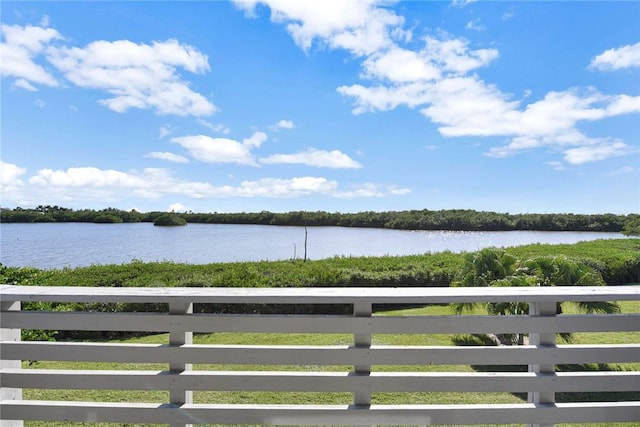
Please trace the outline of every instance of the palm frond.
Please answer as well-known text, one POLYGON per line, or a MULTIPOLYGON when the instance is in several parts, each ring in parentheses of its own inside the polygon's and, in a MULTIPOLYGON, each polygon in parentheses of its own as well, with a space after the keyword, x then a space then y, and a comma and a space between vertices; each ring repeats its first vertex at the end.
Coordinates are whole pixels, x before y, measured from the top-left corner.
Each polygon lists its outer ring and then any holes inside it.
POLYGON ((590 314, 594 313, 609 314, 617 314, 621 312, 620 306, 616 303, 612 302, 600 301, 594 302, 578 302, 576 303, 581 311, 590 314))

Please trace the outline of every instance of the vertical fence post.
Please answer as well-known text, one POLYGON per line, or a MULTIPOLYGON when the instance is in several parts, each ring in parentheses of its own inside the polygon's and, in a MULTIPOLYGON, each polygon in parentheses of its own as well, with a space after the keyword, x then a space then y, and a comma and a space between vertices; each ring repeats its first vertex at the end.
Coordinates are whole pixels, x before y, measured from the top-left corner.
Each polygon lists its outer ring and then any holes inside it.
MULTIPOLYGON (((22 389, 18 388, 12 388, 4 387, 0 383, 0 400, 22 400, 22 389)), ((16 342, 21 340, 21 329, 12 329, 0 327, 0 341, 12 341, 16 342)), ((0 301, 0 311, 20 311, 21 307, 21 301, 0 301)), ((9 360, 1 359, 2 355, 0 355, 0 369, 21 369, 21 360, 9 360)), ((23 427, 23 420, 8 420, 0 419, 0 427, 23 427)))
MULTIPOLYGON (((193 391, 176 388, 171 388, 169 392, 170 403, 174 405, 179 406, 192 403, 193 401, 192 397, 193 391)), ((189 331, 176 331, 170 333, 169 342, 170 346, 175 347, 193 343, 193 332, 189 331)), ((169 309, 170 315, 193 314, 193 303, 169 303, 169 309)), ((169 369, 174 373, 183 372, 192 370, 192 364, 184 363, 182 360, 170 363, 169 369)), ((172 427, 177 426, 191 427, 193 424, 172 424, 172 427)))
MULTIPOLYGON (((372 304, 367 302, 355 302, 353 306, 353 313, 355 317, 371 317, 372 313, 372 304)), ((354 335, 354 344, 356 348, 370 348, 372 341, 371 333, 356 332, 354 335)), ((371 393, 367 391, 353 392, 353 404, 356 406, 367 406, 371 405, 371 393)), ((354 371, 356 375, 370 375, 371 371, 371 365, 365 364, 359 364, 354 366, 354 371)))
MULTIPOLYGON (((529 316, 542 316, 555 317, 557 310, 555 301, 543 302, 531 303, 529 307, 529 316)), ((530 345, 543 346, 556 346, 556 335, 553 331, 552 333, 531 333, 529 339, 530 345)), ((539 392, 528 392, 528 402, 536 404, 555 404, 555 393, 548 391, 541 391, 539 392)), ((530 364, 528 371, 539 374, 555 374, 555 364, 530 364)), ((530 424, 531 427, 553 427, 553 424, 530 424)))

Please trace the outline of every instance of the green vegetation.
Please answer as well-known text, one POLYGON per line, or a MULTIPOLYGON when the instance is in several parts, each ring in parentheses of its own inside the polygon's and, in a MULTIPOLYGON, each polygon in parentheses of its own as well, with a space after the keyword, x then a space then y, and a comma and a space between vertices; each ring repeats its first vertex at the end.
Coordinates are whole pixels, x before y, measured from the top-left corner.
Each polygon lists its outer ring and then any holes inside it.
POLYGON ((100 214, 95 218, 93 222, 96 223, 122 223, 123 219, 119 216, 112 214, 100 214))
POLYGON ((182 226, 187 225, 187 221, 183 218, 175 214, 163 214, 155 219, 153 223, 154 226, 182 226))
MULTIPOLYGON (((134 210, 126 211, 113 208, 109 208, 100 210, 93 210, 87 209, 77 210, 56 206, 44 206, 40 205, 33 209, 25 209, 18 207, 14 209, 6 209, 0 208, 0 222, 11 223, 29 223, 52 222, 83 222, 106 223, 115 222, 119 223, 126 222, 141 222, 144 218, 142 214, 134 210)), ((153 220, 146 219, 147 221, 152 222, 153 220)))
POLYGON ((616 285, 634 283, 640 283, 640 264, 637 260, 640 256, 640 239, 610 239, 608 240, 600 240, 580 242, 576 244, 534 244, 508 248, 508 252, 517 258, 524 259, 541 256, 549 256, 564 255, 588 264, 599 271, 607 285, 616 285))
MULTIPOLYGON (((520 260, 501 249, 487 248, 474 253, 466 254, 462 265, 451 286, 460 287, 505 287, 528 286, 605 286, 602 276, 596 269, 584 261, 572 259, 564 255, 546 255, 520 260)), ((491 302, 483 305, 489 315, 526 315, 529 311, 529 304, 522 302, 491 302)), ((617 304, 610 302, 580 302, 576 304, 580 310, 587 313, 617 313, 621 310, 617 304)), ((488 334, 483 336, 497 345, 523 345, 526 334, 488 334)), ((474 304, 467 303, 456 303, 451 305, 457 314, 461 314, 466 310, 473 310, 474 304)), ((565 341, 571 341, 573 337, 569 334, 560 334, 565 341)), ((559 314, 563 312, 563 306, 559 303, 555 310, 559 314)))
MULTIPOLYGON (((333 287, 356 286, 449 286, 464 262, 466 254, 442 252, 408 256, 362 257, 341 257, 303 262, 299 261, 275 261, 220 263, 198 265, 167 262, 155 262, 147 263, 135 260, 130 263, 118 265, 95 265, 83 267, 48 270, 0 266, 0 283, 34 285, 71 286, 158 287, 305 287, 312 286, 333 287)), ((558 245, 536 244, 507 248, 506 253, 523 260, 541 256, 564 256, 582 261, 595 268, 602 276, 606 284, 613 285, 640 283, 640 239, 609 239, 558 245)))
MULTIPOLYGON (((412 230, 498 231, 523 230, 558 231, 592 231, 637 233, 640 222, 640 214, 619 215, 611 214, 514 214, 465 210, 447 210, 433 211, 425 209, 419 210, 380 212, 338 213, 294 211, 286 213, 275 213, 264 211, 253 213, 196 213, 192 212, 175 214, 190 223, 235 224, 279 225, 294 226, 329 226, 382 228, 412 230)), ((0 222, 34 223, 39 222, 95 222, 98 217, 120 218, 120 222, 153 222, 166 212, 141 213, 134 210, 128 211, 111 208, 96 211, 85 209, 77 211, 57 206, 41 206, 31 209, 25 209, 18 207, 14 209, 0 209, 0 222)))
POLYGON ((630 218, 625 222, 622 232, 622 233, 626 235, 636 235, 636 236, 640 235, 640 216, 634 216, 636 217, 630 218))

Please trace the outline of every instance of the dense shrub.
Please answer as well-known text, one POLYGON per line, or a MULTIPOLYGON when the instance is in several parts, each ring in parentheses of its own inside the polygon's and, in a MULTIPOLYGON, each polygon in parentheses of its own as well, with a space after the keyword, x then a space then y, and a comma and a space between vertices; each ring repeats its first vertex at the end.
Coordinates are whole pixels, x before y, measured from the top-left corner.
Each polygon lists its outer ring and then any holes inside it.
POLYGON ((93 222, 99 224, 104 223, 102 224, 111 223, 122 223, 123 221, 124 220, 120 217, 112 214, 101 214, 96 217, 93 222))
POLYGON ((155 219, 152 224, 155 226, 182 226, 187 225, 187 221, 179 215, 175 214, 163 214, 155 219))

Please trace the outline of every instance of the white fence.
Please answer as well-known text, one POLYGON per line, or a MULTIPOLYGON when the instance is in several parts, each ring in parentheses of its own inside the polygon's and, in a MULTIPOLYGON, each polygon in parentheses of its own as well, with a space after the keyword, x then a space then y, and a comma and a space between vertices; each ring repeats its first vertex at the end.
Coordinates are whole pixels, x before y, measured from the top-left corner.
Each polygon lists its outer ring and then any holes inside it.
POLYGON ((550 425, 557 423, 640 422, 640 401, 557 403, 554 396, 559 392, 640 392, 640 370, 555 372, 557 364, 640 363, 640 343, 584 345, 556 345, 556 333, 568 332, 640 331, 640 314, 596 315, 556 315, 556 303, 568 301, 619 301, 640 299, 640 286, 602 287, 491 288, 116 288, 27 287, 0 285, 1 315, 0 425, 19 426, 25 420, 42 420, 186 425, 199 424, 300 425, 354 425, 507 424, 550 425), (454 302, 511 302, 517 301, 530 303, 530 316, 383 316, 371 314, 373 304, 446 304, 454 302), (352 400, 343 404, 313 404, 193 403, 193 391, 245 391, 351 393, 352 400), (352 342, 340 345, 194 345, 192 333, 243 332, 261 333, 350 334, 352 342), (520 346, 427 346, 375 345, 375 334, 478 334, 483 333, 529 333, 529 344, 520 346), (20 341, 20 329, 159 332, 169 332, 169 344, 143 344, 91 342, 56 342, 20 341), (193 303, 242 304, 352 304, 354 315, 265 315, 193 314, 193 303), (167 402, 153 403, 22 400, 22 389, 141 390, 168 390, 167 402), (19 310, 23 301, 96 303, 168 303, 170 313, 51 312, 19 310), (416 404, 411 398, 413 392, 494 392, 527 393, 528 402, 505 404, 416 404), (165 370, 72 370, 32 369, 24 365, 29 360, 166 364, 165 370), (490 372, 433 371, 416 372, 416 365, 488 365, 497 368, 490 372), (377 404, 377 393, 406 393, 406 400, 400 404, 377 404), (192 364, 237 365, 238 371, 193 370, 192 364), (529 372, 500 372, 504 365, 527 365, 529 372), (278 369, 267 371, 246 370, 255 365, 275 365, 278 369), (322 367, 351 365, 349 372, 335 372, 322 367))

